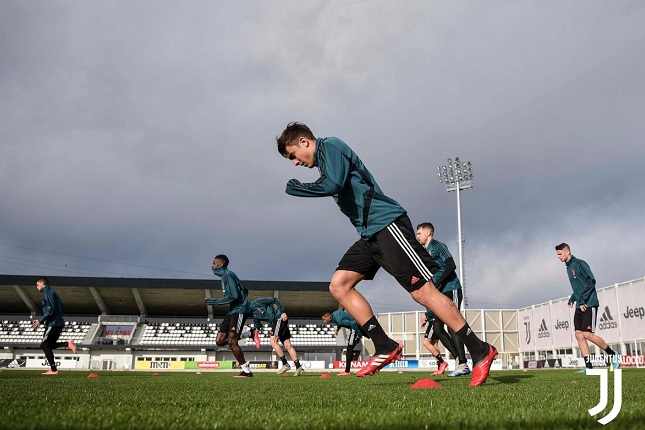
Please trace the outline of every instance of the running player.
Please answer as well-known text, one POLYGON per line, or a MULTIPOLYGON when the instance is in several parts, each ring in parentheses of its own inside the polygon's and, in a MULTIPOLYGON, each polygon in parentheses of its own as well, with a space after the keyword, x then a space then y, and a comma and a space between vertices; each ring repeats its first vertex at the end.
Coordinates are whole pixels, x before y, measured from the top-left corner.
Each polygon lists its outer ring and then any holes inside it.
POLYGON ((221 346, 228 345, 240 366, 242 371, 236 378, 252 377, 253 375, 241 349, 239 345, 239 341, 241 330, 246 319, 250 312, 249 303, 247 299, 248 291, 242 284, 236 274, 228 269, 229 260, 226 255, 220 254, 214 258, 212 265, 212 270, 215 275, 221 277, 222 298, 205 298, 206 305, 222 305, 229 304, 229 310, 219 327, 219 329, 216 339, 216 345, 221 346))
POLYGON ((50 370, 41 373, 45 375, 58 375, 53 349, 66 347, 76 354, 76 347, 72 339, 69 339, 65 342, 57 342, 61 334, 65 324, 64 317, 64 306, 58 294, 50 288, 48 277, 42 277, 36 281, 36 288, 41 294, 43 316, 39 319, 34 320, 32 324, 33 330, 38 329, 42 324, 46 327, 40 347, 43 351, 50 366, 50 370))
POLYGON ((375 346, 375 352, 368 364, 357 373, 358 378, 373 375, 388 364, 400 358, 404 347, 389 338, 374 315, 371 306, 355 287, 362 279, 371 280, 381 266, 396 278, 400 285, 407 290, 415 301, 431 309, 438 318, 455 331, 469 349, 474 365, 470 386, 480 386, 488 377, 493 360, 497 354, 495 347, 480 340, 466 322, 452 301, 438 291, 432 282, 432 274, 440 269, 438 265, 416 239, 412 225, 405 211, 399 203, 384 194, 369 171, 358 156, 347 144, 335 137, 317 138, 306 125, 295 122, 289 124, 276 140, 278 152, 297 166, 312 168, 317 167, 321 177, 313 183, 303 183, 293 178, 287 183, 286 192, 291 195, 303 197, 317 197, 332 196, 341 210, 350 220, 359 233, 360 239, 352 245, 341 259, 330 282, 330 292, 371 338, 375 346))
MULTIPOLYGON (((435 261, 439 264, 440 268, 433 276, 432 281, 438 290, 451 300, 455 305, 460 310, 463 296, 462 286, 456 273, 456 265, 453 258, 446 245, 438 240, 434 239, 434 225, 428 221, 417 225, 417 239, 430 254, 435 261)), ((454 371, 447 376, 453 377, 471 374, 471 372, 468 366, 463 342, 459 338, 449 326, 447 334, 443 328, 444 324, 440 319, 435 318, 434 322, 435 330, 439 338, 444 345, 452 344, 453 348, 449 349, 458 362, 454 371)))

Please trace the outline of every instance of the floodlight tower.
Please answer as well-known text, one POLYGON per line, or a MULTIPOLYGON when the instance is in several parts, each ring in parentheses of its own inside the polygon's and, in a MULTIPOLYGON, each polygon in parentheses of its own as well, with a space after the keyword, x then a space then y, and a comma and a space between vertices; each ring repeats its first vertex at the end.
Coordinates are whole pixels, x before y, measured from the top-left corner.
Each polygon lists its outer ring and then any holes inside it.
POLYGON ((458 240, 459 264, 459 278, 462 284, 463 300, 463 306, 466 310, 467 304, 465 279, 463 272, 463 250, 462 245, 463 241, 461 219, 460 191, 473 188, 473 175, 472 164, 470 161, 466 162, 461 162, 460 158, 456 157, 454 161, 449 158, 447 166, 438 166, 439 183, 445 184, 447 192, 456 191, 457 199, 458 240))

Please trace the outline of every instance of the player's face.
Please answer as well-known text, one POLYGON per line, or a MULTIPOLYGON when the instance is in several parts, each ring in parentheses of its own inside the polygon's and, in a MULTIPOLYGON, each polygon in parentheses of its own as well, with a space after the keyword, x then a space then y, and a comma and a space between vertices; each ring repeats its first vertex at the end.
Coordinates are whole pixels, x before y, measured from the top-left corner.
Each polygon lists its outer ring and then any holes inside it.
POLYGON ((562 249, 564 250, 557 250, 556 252, 557 256, 561 262, 565 262, 569 260, 570 256, 570 251, 566 249, 562 249))
POLYGON ((41 289, 44 289, 45 285, 43 281, 37 281, 36 283, 36 287, 39 292, 43 290, 41 289))
POLYGON ((285 150, 285 156, 294 163, 295 166, 302 166, 310 168, 314 168, 314 158, 315 146, 308 139, 301 137, 296 145, 287 146, 285 150))
POLYGON ((416 237, 418 242, 425 246, 427 246, 430 242, 432 240, 433 234, 429 229, 423 228, 421 228, 417 230, 417 232, 416 237))

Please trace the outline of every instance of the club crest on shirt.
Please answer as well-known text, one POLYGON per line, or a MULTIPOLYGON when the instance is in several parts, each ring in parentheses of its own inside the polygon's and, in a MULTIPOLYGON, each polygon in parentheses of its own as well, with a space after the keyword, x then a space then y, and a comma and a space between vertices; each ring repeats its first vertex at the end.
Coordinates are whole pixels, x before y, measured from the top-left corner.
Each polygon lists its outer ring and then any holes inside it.
POLYGON ((572 275, 575 279, 576 277, 576 273, 574 269, 572 269, 572 275))

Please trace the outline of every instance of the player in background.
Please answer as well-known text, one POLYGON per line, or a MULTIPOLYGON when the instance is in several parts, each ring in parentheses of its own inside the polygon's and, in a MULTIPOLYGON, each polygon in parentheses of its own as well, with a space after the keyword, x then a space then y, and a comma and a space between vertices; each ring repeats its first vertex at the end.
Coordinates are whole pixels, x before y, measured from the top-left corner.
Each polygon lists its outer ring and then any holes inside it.
POLYGON ((592 342, 607 353, 614 369, 618 368, 620 364, 619 358, 616 354, 601 337, 594 334, 596 326, 597 312, 599 305, 596 289, 596 281, 588 264, 572 255, 569 245, 564 243, 555 246, 557 258, 566 265, 566 269, 573 292, 568 302, 568 307, 573 308, 575 302, 574 324, 575 336, 586 366, 577 373, 586 373, 586 369, 593 369, 588 341, 592 342))
MULTIPOLYGON (((438 369, 431 374, 433 375, 443 375, 448 366, 448 362, 444 361, 437 347, 439 341, 439 337, 435 329, 434 321, 437 320, 430 309, 426 308, 426 312, 420 316, 421 327, 427 327, 422 342, 425 348, 434 356, 437 361, 438 369)), ((453 352, 451 343, 443 344, 453 356, 457 356, 453 352)), ((443 331, 443 323, 441 328, 443 331)))
MULTIPOLYGON (((428 222, 424 222, 417 226, 416 238, 438 264, 440 268, 433 274, 432 281, 436 288, 453 302, 458 310, 461 309, 463 294, 461 283, 456 273, 456 265, 453 258, 446 245, 438 240, 434 239, 434 227, 432 223, 428 222)), ((449 349, 451 353, 457 360, 456 369, 447 376, 453 377, 471 374, 471 371, 467 365, 464 344, 449 326, 447 334, 443 328, 444 322, 435 317, 434 326, 436 334, 444 345, 448 345, 452 344, 453 348, 449 349)))
POLYGON ((320 178, 312 183, 302 183, 295 178, 287 182, 286 191, 290 195, 302 197, 333 197, 340 209, 350 220, 361 237, 349 248, 341 259, 330 282, 330 292, 371 338, 375 346, 375 352, 368 364, 357 373, 358 378, 373 375, 388 364, 400 358, 404 347, 387 336, 374 314, 369 303, 355 287, 362 279, 371 280, 381 266, 396 279, 400 285, 406 289, 414 300, 432 310, 434 314, 455 331, 469 349, 474 365, 470 386, 478 386, 485 382, 497 352, 494 346, 480 340, 466 322, 454 304, 436 289, 432 282, 432 273, 439 269, 438 265, 416 239, 412 225, 405 211, 398 202, 384 194, 369 171, 357 155, 347 144, 335 137, 317 138, 306 125, 295 122, 289 124, 276 140, 278 152, 297 166, 311 168, 318 167, 320 178))
POLYGON ((36 282, 36 288, 41 294, 43 316, 39 319, 34 320, 32 325, 33 330, 37 329, 42 325, 46 327, 40 347, 44 352, 51 369, 41 374, 47 375, 58 375, 53 349, 66 347, 76 354, 76 347, 71 338, 64 342, 57 342, 65 325, 64 317, 64 306, 58 294, 50 288, 48 277, 41 277, 36 282))
POLYGON ((250 312, 250 307, 247 299, 248 291, 242 284, 236 274, 228 269, 229 261, 227 255, 219 254, 214 259, 212 265, 212 270, 215 275, 221 278, 221 283, 223 298, 205 298, 206 305, 229 305, 229 310, 219 327, 219 329, 216 339, 216 345, 221 346, 228 345, 240 366, 242 371, 236 378, 252 377, 253 375, 241 349, 239 345, 240 334, 245 321, 250 312))
POLYGON ((345 371, 340 373, 336 376, 347 376, 351 375, 351 365, 354 353, 354 349, 360 342, 363 336, 370 338, 352 317, 345 311, 338 310, 331 313, 327 312, 322 315, 322 319, 325 324, 330 324, 332 323, 336 325, 335 335, 338 335, 340 328, 345 328, 349 330, 349 335, 347 336, 346 359, 345 371))
POLYGON ((254 323, 254 327, 251 332, 246 332, 242 334, 241 338, 253 337, 257 349, 260 349, 260 345, 259 330, 263 321, 267 322, 271 328, 270 341, 270 345, 275 351, 282 363, 282 367, 278 370, 277 374, 283 374, 291 370, 291 366, 288 364, 285 354, 279 344, 281 342, 293 361, 296 368, 294 376, 300 376, 305 372, 300 362, 299 362, 297 353, 291 343, 291 334, 289 329, 288 316, 285 312, 284 306, 278 298, 270 297, 259 298, 251 302, 250 306, 254 323))

